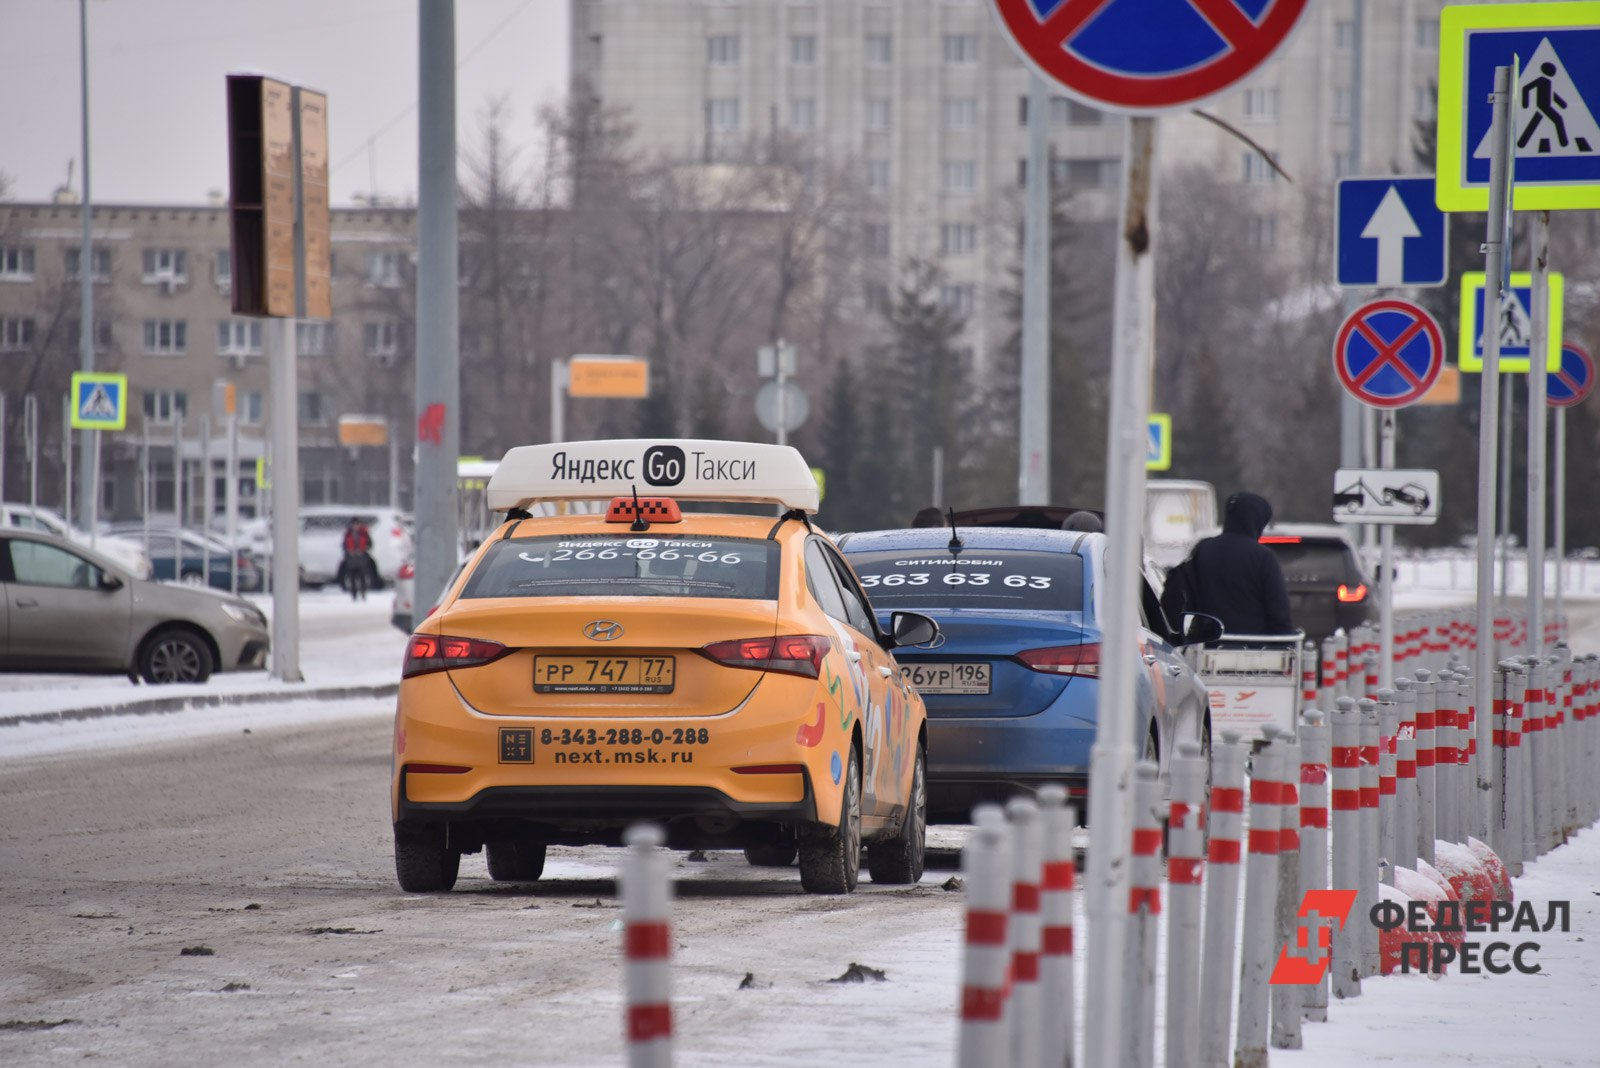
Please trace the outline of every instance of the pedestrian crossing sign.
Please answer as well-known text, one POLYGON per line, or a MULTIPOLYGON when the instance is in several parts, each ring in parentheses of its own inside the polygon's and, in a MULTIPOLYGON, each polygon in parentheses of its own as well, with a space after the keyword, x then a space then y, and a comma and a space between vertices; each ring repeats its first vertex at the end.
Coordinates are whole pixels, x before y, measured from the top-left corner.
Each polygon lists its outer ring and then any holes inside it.
POLYGON ((1487 211, 1488 201, 1494 68, 1513 65, 1517 73, 1513 97, 1513 206, 1515 210, 1600 209, 1600 12, 1591 2, 1449 5, 1441 12, 1435 199, 1444 211, 1487 211))
POLYGON ((123 374, 78 372, 71 378, 71 427, 76 429, 121 431, 126 428, 127 376, 123 374))
POLYGON ((1172 422, 1170 414, 1162 413, 1155 413, 1148 416, 1146 440, 1146 471, 1165 471, 1170 469, 1172 457, 1172 422))
MULTIPOLYGON (((1526 373, 1530 369, 1532 349, 1532 280, 1529 272, 1513 272, 1502 307, 1493 318, 1501 343, 1499 369, 1503 373, 1526 373)), ((1484 272, 1464 272, 1461 278, 1460 328, 1458 354, 1459 367, 1462 372, 1481 372, 1483 368, 1483 345, 1485 314, 1484 272)), ((1560 372, 1564 305, 1564 275, 1553 272, 1548 275, 1548 299, 1546 305, 1546 370, 1560 372)))

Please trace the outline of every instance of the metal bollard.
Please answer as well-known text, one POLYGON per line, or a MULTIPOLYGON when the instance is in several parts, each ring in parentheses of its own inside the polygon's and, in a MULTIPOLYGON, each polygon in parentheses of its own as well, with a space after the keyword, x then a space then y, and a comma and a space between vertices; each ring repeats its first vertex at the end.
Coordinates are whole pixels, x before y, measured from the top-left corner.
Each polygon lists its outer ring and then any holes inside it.
POLYGON ((1506 789, 1508 852, 1500 854, 1512 875, 1522 875, 1528 854, 1528 840, 1531 835, 1528 772, 1528 755, 1531 750, 1530 740, 1524 730, 1529 679, 1528 666, 1519 659, 1512 660, 1508 678, 1508 707, 1506 789))
POLYGON ((1011 1035, 1011 1063, 1019 1068, 1034 1068, 1039 1064, 1041 1019, 1039 980, 1040 942, 1041 937, 1040 886, 1042 855, 1042 831, 1038 806, 1032 798, 1019 796, 1009 800, 1005 808, 1012 828, 1012 897, 1008 940, 1012 950, 1009 1016, 1011 1035))
POLYGON ((1565 841, 1573 825, 1570 783, 1575 776, 1572 765, 1571 731, 1567 728, 1571 718, 1571 672, 1570 649, 1563 644, 1556 646, 1553 656, 1556 691, 1552 706, 1555 720, 1553 771, 1557 778, 1553 791, 1556 798, 1556 815, 1555 840, 1558 844, 1565 841))
MULTIPOLYGON (((1360 721, 1356 703, 1347 697, 1337 702, 1332 718, 1332 794, 1331 801, 1333 890, 1359 890, 1361 883, 1360 823, 1361 819, 1360 772, 1360 721)), ((1358 997, 1361 993, 1359 964, 1361 949, 1357 923, 1346 923, 1335 929, 1333 943, 1332 992, 1338 998, 1358 997)))
POLYGON ((1484 802, 1487 790, 1482 771, 1483 756, 1478 752, 1477 735, 1477 721, 1479 713, 1476 704, 1477 685, 1475 677, 1467 667, 1461 670, 1466 717, 1464 741, 1458 760, 1461 765, 1459 771, 1464 833, 1485 842, 1489 838, 1488 807, 1484 802))
POLYGON ((1317 683, 1318 668, 1317 663, 1318 652, 1315 644, 1309 641, 1303 644, 1301 652, 1301 705, 1302 711, 1317 706, 1319 699, 1319 691, 1317 683))
POLYGON ((673 1063, 670 957, 670 912, 671 884, 666 855, 661 848, 665 841, 664 831, 654 824, 635 824, 624 835, 625 848, 619 874, 624 934, 626 1017, 629 1068, 665 1068, 673 1063))
POLYGON ((1320 650, 1320 662, 1321 690, 1320 703, 1325 707, 1330 707, 1340 694, 1339 686, 1336 636, 1330 635, 1322 640, 1320 650))
POLYGON ((1275 728, 1268 726, 1260 730, 1268 743, 1254 757, 1250 789, 1249 857, 1246 872, 1245 904, 1240 942, 1240 981, 1237 1030, 1233 1065, 1237 1068, 1261 1068, 1267 1064, 1269 1031, 1269 979, 1276 955, 1275 948, 1278 849, 1282 807, 1280 802, 1284 746, 1277 738, 1275 728))
POLYGON ((1072 836, 1077 820, 1076 809, 1066 804, 1066 788, 1052 783, 1037 790, 1043 836, 1041 876, 1040 994, 1043 1007, 1040 1044, 1042 1064, 1057 1068, 1072 1068, 1075 1033, 1075 993, 1073 954, 1076 875, 1072 836))
POLYGON ((1398 703, 1399 723, 1396 742, 1396 840, 1392 859, 1396 867, 1416 868, 1418 831, 1418 798, 1416 784, 1415 689, 1411 679, 1403 677, 1395 679, 1396 698, 1398 703))
POLYGON ((1564 804, 1563 791, 1564 786, 1561 723, 1561 693, 1562 663, 1558 656, 1548 656, 1544 658, 1545 671, 1544 704, 1545 712, 1545 749, 1544 772, 1547 779, 1547 811, 1545 816, 1546 832, 1544 851, 1549 851, 1562 843, 1564 822, 1562 809, 1564 804))
POLYGON ((1244 773, 1247 751, 1236 732, 1221 731, 1222 745, 1213 747, 1213 768, 1204 902, 1205 924, 1201 973, 1199 1039, 1200 1063, 1205 1068, 1230 1068, 1230 1031, 1236 955, 1238 894, 1243 819, 1244 773))
POLYGON ((1334 632, 1335 675, 1338 696, 1353 696, 1353 691, 1349 653, 1350 638, 1348 633, 1341 628, 1334 632))
POLYGON ((1513 791, 1514 770, 1511 764, 1512 735, 1518 725, 1512 714, 1512 687, 1520 685, 1516 664, 1502 660, 1496 667, 1496 698, 1493 708, 1492 733, 1492 753, 1488 767, 1491 795, 1490 846, 1509 868, 1513 857, 1520 858, 1522 847, 1516 835, 1516 806, 1513 791))
POLYGON ((1362 695, 1375 700, 1378 693, 1380 678, 1379 670, 1380 658, 1378 651, 1374 648, 1369 648, 1365 653, 1363 658, 1364 672, 1364 684, 1362 695))
MULTIPOLYGON (((1361 810, 1360 815, 1361 881, 1357 888, 1356 914, 1365 918, 1378 901, 1379 867, 1379 718, 1375 701, 1363 698, 1358 700, 1360 748, 1359 785, 1361 810)), ((1363 978, 1379 975, 1380 961, 1377 927, 1370 922, 1357 923, 1361 943, 1360 973, 1363 978)))
POLYGON ((983 803, 973 810, 974 827, 961 854, 966 898, 966 918, 961 1011, 958 1039, 958 1068, 985 1068, 1010 1062, 1010 1034, 1005 1014, 1010 961, 1008 930, 1012 888, 1011 833, 1000 806, 983 803))
MULTIPOLYGON (((1202 882, 1205 822, 1204 792, 1207 767, 1198 745, 1182 741, 1171 764, 1171 799, 1168 827, 1168 883, 1165 1060, 1167 1068, 1188 1068, 1198 1063, 1202 882)), ((1060 1061, 1046 1061, 1053 1066, 1060 1061)))
POLYGON ((1416 748, 1418 811, 1418 828, 1417 851, 1418 857, 1431 865, 1435 861, 1434 844, 1437 838, 1435 725, 1436 719, 1436 684, 1427 670, 1419 669, 1414 674, 1416 697, 1416 748))
MULTIPOLYGON (((1280 823, 1276 880, 1274 939, 1269 949, 1269 968, 1274 967, 1278 947, 1293 945, 1299 926, 1298 912, 1302 898, 1300 883, 1300 802, 1299 789, 1303 756, 1301 743, 1295 733, 1284 733, 1276 740, 1283 750, 1283 763, 1278 801, 1280 823)), ((1270 1043, 1273 1049, 1300 1049, 1303 1044, 1301 1023, 1305 1000, 1305 988, 1299 984, 1270 985, 1271 1030, 1270 1043)))
POLYGON ((1379 863, 1382 882, 1393 886, 1393 869, 1397 862, 1396 838, 1398 822, 1397 815, 1397 739, 1399 727, 1399 707, 1395 691, 1386 687, 1377 691, 1380 739, 1379 750, 1379 863))
POLYGON ((1528 679, 1524 707, 1523 730, 1525 745, 1529 752, 1523 758, 1528 770, 1527 784, 1531 810, 1531 818, 1527 828, 1525 859, 1534 861, 1545 852, 1548 835, 1547 815, 1550 809, 1549 781, 1546 776, 1545 701, 1546 668, 1541 658, 1527 658, 1528 679))
POLYGON ((1453 803, 1453 792, 1455 787, 1454 764, 1458 694, 1457 677, 1453 672, 1442 670, 1435 676, 1434 760, 1435 790, 1435 840, 1458 841, 1454 828, 1455 813, 1453 803))
MULTIPOLYGON (((1328 888, 1328 818, 1330 745, 1329 730, 1320 711, 1312 709, 1302 715, 1299 735, 1301 747, 1299 823, 1300 827, 1299 884, 1301 894, 1328 888)), ((1325 974, 1321 983, 1304 988, 1303 1011, 1305 1018, 1315 1021, 1327 1020, 1328 984, 1325 974)))
POLYGON ((1132 837, 1129 903, 1129 954, 1132 966, 1124 968, 1124 1003, 1128 1008, 1128 1024, 1122 1037, 1121 1063, 1136 1068, 1150 1068, 1154 1061, 1154 1034, 1156 1014, 1156 970, 1161 902, 1161 787, 1157 764, 1144 760, 1136 766, 1134 790, 1135 808, 1132 837))

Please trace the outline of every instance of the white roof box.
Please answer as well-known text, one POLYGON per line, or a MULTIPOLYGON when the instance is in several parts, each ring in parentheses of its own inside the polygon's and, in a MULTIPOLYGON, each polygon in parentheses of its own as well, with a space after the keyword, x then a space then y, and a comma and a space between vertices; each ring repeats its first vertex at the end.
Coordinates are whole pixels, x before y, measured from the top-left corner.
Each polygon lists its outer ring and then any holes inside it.
POLYGON ((810 514, 819 510, 819 492, 809 466, 795 447, 769 444, 693 439, 623 439, 521 446, 509 449, 488 483, 486 498, 490 511, 527 510, 535 501, 584 500, 630 495, 671 497, 675 499, 772 503, 810 514))

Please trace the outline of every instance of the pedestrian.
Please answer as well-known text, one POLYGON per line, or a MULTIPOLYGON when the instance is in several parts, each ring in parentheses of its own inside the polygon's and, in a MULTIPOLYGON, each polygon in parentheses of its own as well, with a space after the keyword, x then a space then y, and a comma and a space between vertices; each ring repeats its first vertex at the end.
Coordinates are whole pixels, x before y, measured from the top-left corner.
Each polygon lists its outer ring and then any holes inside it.
POLYGON ((374 564, 370 553, 372 541, 369 529, 358 516, 352 516, 347 524, 343 538, 343 559, 341 565, 341 584, 348 590, 353 600, 365 600, 374 564))
POLYGON ((1170 622, 1181 631, 1184 614, 1197 611, 1221 620, 1225 633, 1236 635, 1286 634, 1294 632, 1284 575, 1276 555, 1258 540, 1273 515, 1269 502, 1257 494, 1242 491, 1227 499, 1222 533, 1199 541, 1186 559, 1169 572, 1160 605, 1170 622))

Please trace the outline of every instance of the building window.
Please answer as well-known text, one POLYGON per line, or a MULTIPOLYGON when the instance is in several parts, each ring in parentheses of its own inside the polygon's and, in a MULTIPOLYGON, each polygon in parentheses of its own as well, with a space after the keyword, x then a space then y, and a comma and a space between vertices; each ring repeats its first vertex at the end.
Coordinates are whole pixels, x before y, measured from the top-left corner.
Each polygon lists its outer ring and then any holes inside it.
POLYGON ((33 281, 35 268, 35 249, 27 246, 0 246, 0 280, 19 281, 33 281))
POLYGON ((789 124, 791 129, 802 131, 810 131, 816 128, 816 103, 814 98, 803 98, 791 99, 789 103, 789 124))
POLYGON ((1332 120, 1337 123, 1346 123, 1351 120, 1354 100, 1354 94, 1352 88, 1347 86, 1334 87, 1332 103, 1332 120))
POLYGON ((1085 126, 1097 126, 1105 124, 1106 113, 1067 97, 1053 96, 1050 101, 1052 125, 1085 126))
POLYGON ((332 323, 325 321, 301 321, 296 324, 296 344, 297 354, 301 356, 328 356, 332 349, 332 323))
POLYGON ((187 344, 187 327, 186 320, 178 319, 157 319, 143 321, 143 349, 145 353, 155 355, 173 355, 185 353, 187 344))
POLYGON ((215 258, 213 274, 215 284, 219 292, 224 295, 231 293, 232 278, 231 257, 231 251, 227 249, 218 250, 215 258))
MULTIPOLYGON (((112 325, 110 321, 98 319, 95 322, 95 333, 94 346, 96 352, 108 351, 112 343, 112 325)), ((67 321, 67 347, 73 351, 78 351, 81 344, 81 319, 72 319, 67 321)))
POLYGON ((142 408, 145 420, 148 424, 167 425, 184 418, 187 413, 187 395, 185 391, 177 390, 151 390, 144 392, 142 399, 142 408))
POLYGON ((394 358, 400 351, 400 324, 392 319, 378 322, 371 322, 364 324, 364 342, 367 355, 382 358, 394 358))
POLYGON ((1337 20, 1334 24, 1335 48, 1340 51, 1347 52, 1354 50, 1356 40, 1355 23, 1351 20, 1337 20))
POLYGON ((1052 161, 1052 178, 1070 189, 1110 189, 1116 186, 1120 169, 1120 160, 1114 159, 1056 159, 1052 161))
POLYGON ((1244 119, 1255 121, 1275 121, 1279 116, 1279 89, 1275 87, 1257 87, 1244 90, 1244 119))
POLYGON ((975 129, 977 125, 977 100, 973 97, 946 97, 942 102, 943 128, 948 131, 968 130, 975 129))
POLYGON ((869 222, 863 225, 863 241, 867 255, 878 257, 889 256, 891 248, 891 232, 888 224, 880 222, 869 222))
MULTIPOLYGON (((93 271, 92 278, 94 282, 109 282, 111 275, 111 249, 103 246, 92 246, 91 257, 93 271)), ((78 281, 80 277, 81 248, 66 248, 64 257, 66 278, 70 281, 78 281)))
POLYGON ((20 317, 0 318, 0 352, 18 352, 30 349, 33 343, 35 332, 33 319, 20 317))
POLYGON ((179 249, 144 249, 143 254, 143 274, 142 281, 146 284, 182 284, 188 281, 186 251, 179 249))
POLYGON ((1243 181, 1248 184, 1269 184, 1275 181, 1276 173, 1265 158, 1253 151, 1243 154, 1243 181))
POLYGON ((402 253, 398 250, 380 250, 367 253, 367 285, 388 288, 397 288, 403 284, 402 265, 402 253))
POLYGON ((1416 48, 1423 50, 1432 51, 1439 49, 1439 23, 1437 18, 1417 18, 1415 25, 1416 48))
POLYGON ((941 163, 941 188, 944 193, 959 195, 969 195, 977 191, 977 164, 975 160, 946 160, 941 163))
POLYGON ((1345 177, 1357 175, 1357 166, 1354 154, 1349 152, 1335 153, 1333 163, 1335 177, 1345 177))
POLYGON ((262 353, 262 329, 260 320, 251 318, 232 318, 218 322, 218 351, 220 355, 257 356, 262 353))
POLYGON ((977 241, 977 224, 962 222, 947 222, 940 225, 940 255, 945 256, 966 256, 975 252, 977 241))
POLYGON ((869 131, 876 132, 887 131, 891 124, 892 102, 887 98, 869 98, 865 101, 864 112, 864 128, 869 131))
POLYGON ((978 59, 978 38, 976 34, 943 34, 942 39, 942 52, 943 62, 947 65, 966 65, 975 64, 978 59))
POLYGON ((866 64, 870 66, 885 67, 892 64, 893 58, 892 36, 887 34, 866 34, 864 42, 864 54, 866 64))
POLYGON ((705 101, 707 128, 716 133, 728 133, 738 131, 740 123, 740 102, 738 98, 715 98, 705 101))
POLYGON ((707 64, 711 66, 737 66, 740 62, 740 36, 731 34, 710 35, 706 39, 707 64))
POLYGON ((889 160, 875 159, 865 161, 865 180, 867 188, 870 192, 879 193, 888 192, 890 185, 890 165, 889 160))
POLYGON ((863 289, 863 300, 867 310, 886 314, 892 307, 890 294, 888 286, 881 280, 873 279, 865 282, 863 289))
POLYGON ((815 35, 808 34, 800 35, 790 35, 789 41, 790 47, 789 52, 791 66, 813 66, 816 61, 816 48, 817 40, 815 35))
POLYGON ((1247 239, 1251 247, 1258 250, 1270 250, 1276 248, 1276 218, 1269 215, 1254 215, 1249 218, 1247 230, 1247 239))
POLYGON ((1433 85, 1418 85, 1413 88, 1413 116, 1423 117, 1431 115, 1436 107, 1435 91, 1433 85))
POLYGON ((313 391, 301 391, 298 396, 297 414, 299 423, 307 425, 325 425, 328 420, 328 411, 324 395, 313 391))
POLYGON ((253 426, 262 424, 264 420, 265 408, 265 400, 264 393, 258 389, 242 392, 239 407, 240 420, 243 424, 253 426))
POLYGON ((975 301, 975 288, 969 284, 947 284, 940 287, 939 303, 943 309, 953 315, 963 318, 971 317, 975 301))

